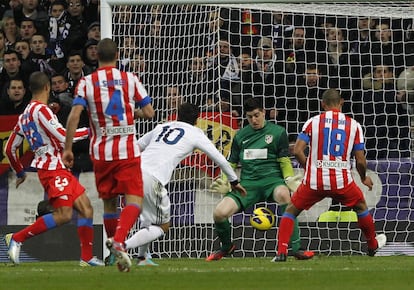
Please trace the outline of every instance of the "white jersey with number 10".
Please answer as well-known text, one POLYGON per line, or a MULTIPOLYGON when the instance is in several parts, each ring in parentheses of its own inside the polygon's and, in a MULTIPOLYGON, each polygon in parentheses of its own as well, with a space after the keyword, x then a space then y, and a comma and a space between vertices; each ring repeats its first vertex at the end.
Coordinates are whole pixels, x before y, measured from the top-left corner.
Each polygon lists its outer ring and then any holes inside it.
POLYGON ((140 147, 143 151, 141 157, 141 163, 142 171, 152 175, 164 186, 170 181, 172 173, 181 160, 192 153, 196 148, 207 154, 224 172, 230 181, 237 180, 237 176, 223 155, 219 152, 211 141, 207 137, 201 129, 187 123, 178 121, 174 121, 158 125, 150 132, 141 137, 138 141, 140 147))

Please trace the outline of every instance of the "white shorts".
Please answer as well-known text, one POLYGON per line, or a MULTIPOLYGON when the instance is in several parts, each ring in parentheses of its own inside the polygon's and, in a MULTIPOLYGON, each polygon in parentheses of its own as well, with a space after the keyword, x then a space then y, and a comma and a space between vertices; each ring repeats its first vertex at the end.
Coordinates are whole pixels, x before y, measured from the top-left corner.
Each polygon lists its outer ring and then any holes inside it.
POLYGON ((142 174, 143 178, 144 190, 144 197, 142 213, 141 212, 140 219, 141 227, 146 227, 150 225, 159 225, 170 222, 170 200, 166 188, 156 179, 152 176, 143 171, 142 174))

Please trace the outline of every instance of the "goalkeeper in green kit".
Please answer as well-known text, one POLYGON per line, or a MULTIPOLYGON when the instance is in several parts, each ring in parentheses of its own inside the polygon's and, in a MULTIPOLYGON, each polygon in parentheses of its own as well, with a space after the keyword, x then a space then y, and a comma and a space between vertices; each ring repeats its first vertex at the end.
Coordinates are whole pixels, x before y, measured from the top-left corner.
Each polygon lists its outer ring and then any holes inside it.
MULTIPOLYGON (((230 156, 228 160, 235 169, 240 162, 241 166, 240 184, 247 190, 247 195, 242 197, 238 192, 232 191, 227 181, 222 179, 218 179, 212 183, 212 190, 222 194, 226 194, 216 207, 213 214, 216 232, 221 242, 221 248, 207 257, 206 261, 219 260, 233 253, 236 247, 231 240, 231 225, 228 217, 251 207, 258 202, 271 201, 277 202, 284 212, 287 205, 290 200, 290 188, 293 192, 300 183, 295 177, 291 161, 289 157, 289 146, 286 130, 282 127, 265 120, 265 112, 261 100, 256 98, 250 98, 244 104, 244 111, 249 124, 237 132, 233 139, 230 156)), ((310 251, 303 251, 300 247, 300 238, 298 225, 296 221, 291 241, 292 254, 295 258, 301 260, 311 259, 315 254, 310 251)))

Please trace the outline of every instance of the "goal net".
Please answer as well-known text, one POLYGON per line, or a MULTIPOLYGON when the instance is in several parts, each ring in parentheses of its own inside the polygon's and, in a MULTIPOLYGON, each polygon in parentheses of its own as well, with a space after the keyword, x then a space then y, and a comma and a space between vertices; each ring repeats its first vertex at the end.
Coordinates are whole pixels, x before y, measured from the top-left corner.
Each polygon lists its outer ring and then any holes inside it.
MULTIPOLYGON (((147 2, 111 1, 109 18, 102 17, 104 33, 116 40, 120 49, 120 67, 138 74, 153 99, 157 114, 155 119, 139 123, 139 136, 160 122, 173 118, 178 103, 188 101, 200 105, 201 112, 199 125, 222 152, 228 155, 232 136, 246 122, 242 106, 244 100, 253 97, 262 99, 268 119, 285 127, 292 143, 308 118, 321 112, 320 96, 328 88, 339 88, 344 99, 343 111, 358 120, 365 130, 369 174, 375 182, 374 189, 370 192, 363 186, 370 211, 375 219, 377 231, 385 233, 389 241, 379 255, 405 254, 414 255, 413 240, 413 197, 414 187, 412 157, 412 119, 414 95, 414 7, 406 1, 377 1, 330 3, 284 3, 209 5, 205 4, 141 5, 147 2)), ((204 257, 219 247, 214 231, 212 213, 221 196, 214 195, 208 189, 212 179, 219 174, 218 167, 197 151, 178 167, 168 188, 172 204, 170 232, 150 246, 152 255, 158 257, 204 257)), ((355 213, 326 199, 299 216, 303 248, 329 255, 365 254, 366 250, 361 232, 357 226, 355 213)), ((237 248, 234 256, 273 256, 275 252, 277 227, 265 232, 256 231, 249 224, 249 215, 253 209, 247 209, 244 213, 236 214, 231 221, 233 227, 232 236, 237 248)), ((280 214, 277 204, 267 203, 256 206, 267 206, 280 214)))

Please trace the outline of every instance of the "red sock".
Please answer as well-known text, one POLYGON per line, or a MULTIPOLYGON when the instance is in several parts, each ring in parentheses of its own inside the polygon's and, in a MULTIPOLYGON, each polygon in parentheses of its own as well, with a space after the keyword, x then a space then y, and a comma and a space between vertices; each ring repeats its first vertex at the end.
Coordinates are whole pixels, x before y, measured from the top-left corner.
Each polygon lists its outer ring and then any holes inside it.
POLYGON ((116 229, 118 222, 119 218, 119 214, 118 213, 114 214, 107 214, 105 213, 103 217, 103 221, 106 233, 108 238, 112 237, 115 235, 116 229))
POLYGON ((278 255, 283 254, 287 255, 290 238, 293 232, 294 225, 294 221, 295 220, 290 217, 283 215, 279 226, 279 229, 277 237, 278 243, 278 255))
POLYGON ((82 261, 89 261, 93 256, 93 244, 94 234, 93 227, 87 226, 78 226, 77 230, 80 241, 81 257, 82 261))
POLYGON ((374 223, 372 217, 370 213, 367 214, 363 216, 358 216, 358 224, 361 230, 365 236, 368 248, 371 249, 376 249, 378 246, 377 240, 375 238, 376 236, 374 223))
POLYGON ((40 234, 47 231, 48 229, 43 216, 37 219, 33 224, 26 227, 20 231, 16 233, 13 234, 13 239, 17 242, 22 242, 22 243, 26 240, 32 237, 40 234))
POLYGON ((136 204, 129 204, 121 211, 120 220, 119 220, 115 235, 114 236, 114 241, 121 243, 124 243, 125 239, 131 228, 134 225, 138 218, 140 214, 140 207, 136 204))

